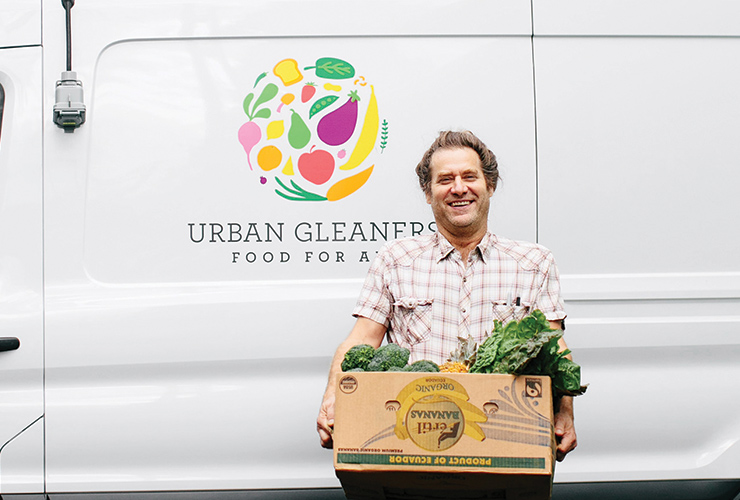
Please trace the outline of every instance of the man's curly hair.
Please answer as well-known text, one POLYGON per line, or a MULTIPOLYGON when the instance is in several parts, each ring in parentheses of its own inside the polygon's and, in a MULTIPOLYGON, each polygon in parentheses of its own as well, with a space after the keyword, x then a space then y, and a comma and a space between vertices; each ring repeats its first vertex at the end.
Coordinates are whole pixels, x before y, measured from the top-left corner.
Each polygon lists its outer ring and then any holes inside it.
POLYGON ((469 148, 476 152, 480 160, 481 165, 488 187, 495 190, 499 180, 498 164, 495 154, 476 136, 471 131, 442 131, 434 142, 424 154, 416 169, 417 174, 420 186, 424 192, 428 194, 431 188, 431 174, 430 167, 433 154, 440 149, 452 149, 469 148))

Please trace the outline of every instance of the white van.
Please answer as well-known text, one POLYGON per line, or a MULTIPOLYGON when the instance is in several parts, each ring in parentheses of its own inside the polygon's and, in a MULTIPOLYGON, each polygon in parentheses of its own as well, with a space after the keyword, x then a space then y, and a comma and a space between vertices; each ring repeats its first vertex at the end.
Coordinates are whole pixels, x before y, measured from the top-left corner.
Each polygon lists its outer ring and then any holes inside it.
POLYGON ((568 314, 566 337, 590 390, 575 401, 579 447, 556 467, 554 498, 740 499, 740 194, 740 38, 740 3, 730 1, 444 0, 261 0, 80 0, 69 10, 71 50, 68 54, 65 7, 59 0, 3 0, 0 7, 0 490, 1 499, 154 498, 343 499, 329 452, 320 448, 314 425, 332 353, 354 323, 350 313, 370 261, 385 240, 434 230, 431 213, 416 183, 413 167, 440 129, 471 128, 498 154, 503 181, 494 197, 491 225, 500 235, 543 243, 557 256, 568 314), (334 135, 319 124, 329 115, 344 128, 334 135))

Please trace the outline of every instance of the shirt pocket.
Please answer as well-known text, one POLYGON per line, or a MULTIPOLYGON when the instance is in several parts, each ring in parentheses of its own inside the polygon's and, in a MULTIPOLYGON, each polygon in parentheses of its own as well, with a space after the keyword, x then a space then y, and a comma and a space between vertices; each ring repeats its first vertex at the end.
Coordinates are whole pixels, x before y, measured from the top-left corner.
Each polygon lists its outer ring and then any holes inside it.
POLYGON ((499 320, 503 325, 513 320, 515 321, 519 321, 531 313, 532 308, 530 303, 522 302, 518 305, 511 305, 502 300, 502 301, 492 301, 493 320, 499 320))
POLYGON ((398 324, 393 329, 395 334, 405 338, 410 345, 415 345, 428 339, 431 333, 432 319, 432 307, 433 299, 429 299, 408 297, 402 297, 393 304, 397 310, 397 316, 398 324))

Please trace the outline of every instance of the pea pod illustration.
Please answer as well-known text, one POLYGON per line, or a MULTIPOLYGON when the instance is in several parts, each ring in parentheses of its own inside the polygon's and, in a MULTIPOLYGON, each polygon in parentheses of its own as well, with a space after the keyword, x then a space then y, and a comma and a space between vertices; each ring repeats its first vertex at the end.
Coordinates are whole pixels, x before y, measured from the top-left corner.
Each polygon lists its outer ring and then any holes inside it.
POLYGON ((349 63, 340 59, 326 57, 317 59, 315 66, 304 67, 304 70, 315 69, 316 71, 316 76, 329 79, 346 79, 354 77, 355 73, 354 67, 349 63))
POLYGON ((289 144, 295 149, 303 149, 309 142, 311 138, 311 133, 301 116, 292 109, 291 110, 291 123, 288 135, 289 144))
POLYGON ((335 95, 329 95, 315 101, 312 105, 309 112, 309 119, 322 110, 326 108, 335 102, 339 97, 335 95))

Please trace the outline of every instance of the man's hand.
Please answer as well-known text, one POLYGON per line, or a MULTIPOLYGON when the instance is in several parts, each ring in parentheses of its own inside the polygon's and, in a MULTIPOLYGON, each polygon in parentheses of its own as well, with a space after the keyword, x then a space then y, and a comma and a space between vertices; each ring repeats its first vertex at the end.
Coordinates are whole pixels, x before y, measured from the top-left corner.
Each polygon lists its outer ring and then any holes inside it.
MULTIPOLYGON (((554 416, 554 427, 558 445, 556 455, 557 461, 563 461, 566 455, 578 446, 574 424, 573 403, 573 398, 568 396, 563 396, 560 400, 557 412, 554 416)), ((564 330, 563 320, 558 320, 554 321, 549 321, 551 328, 558 330, 564 330)), ((568 347, 562 336, 558 342, 560 347, 559 351, 566 351, 568 347)), ((572 360, 571 354, 564 356, 572 360)))
POLYGON ((333 446, 333 440, 332 436, 334 423, 334 403, 335 399, 334 394, 330 394, 327 392, 322 402, 317 420, 317 427, 322 447, 331 449, 333 446))
POLYGON ((577 447, 577 439, 574 424, 572 397, 563 396, 560 402, 559 409, 554 418, 554 425, 556 438, 558 443, 556 455, 557 461, 563 461, 567 453, 568 453, 577 447))
POLYGON ((384 325, 363 317, 358 318, 347 339, 340 344, 335 353, 330 369, 327 386, 317 419, 317 427, 322 447, 327 448, 333 448, 333 442, 332 434, 334 423, 335 391, 339 376, 341 372, 341 364, 347 351, 354 345, 367 344, 376 348, 380 346, 383 340, 386 330, 384 325))

